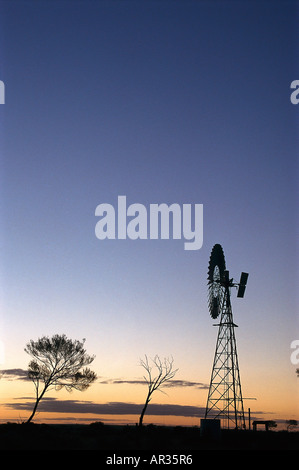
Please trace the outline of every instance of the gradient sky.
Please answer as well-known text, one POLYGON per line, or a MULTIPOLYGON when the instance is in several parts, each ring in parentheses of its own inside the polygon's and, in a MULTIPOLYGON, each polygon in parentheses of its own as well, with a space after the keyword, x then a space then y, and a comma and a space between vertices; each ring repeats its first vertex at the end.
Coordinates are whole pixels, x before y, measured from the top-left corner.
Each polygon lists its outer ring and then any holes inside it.
POLYGON ((144 376, 138 360, 145 355, 174 356, 178 383, 153 397, 153 403, 176 406, 177 415, 147 416, 145 422, 199 424, 199 419, 189 407, 205 408, 217 333, 207 309, 207 272, 210 253, 214 243, 222 244, 230 274, 238 281, 241 270, 250 273, 244 300, 232 295, 243 396, 257 400, 243 402, 246 410, 249 406, 254 417, 265 415, 273 419, 299 419, 298 379, 290 359, 292 341, 299 338, 298 311, 298 107, 290 103, 290 83, 298 77, 298 2, 290 1, 62 1, 9 1, 0 1, 0 78, 5 84, 5 105, 1 105, 1 298, 0 337, 4 351, 1 368, 12 371, 0 379, 1 420, 23 419, 30 414, 26 404, 34 395, 33 385, 18 378, 30 360, 24 349, 28 340, 61 332, 74 339, 86 338, 87 352, 97 356, 92 365, 99 377, 97 383, 84 393, 50 392, 38 419, 115 420, 137 422, 135 404, 144 403, 146 388, 136 382, 144 376), (102 202, 117 206, 117 195, 126 195, 128 203, 204 204, 204 241, 200 251, 184 251, 183 240, 98 240, 95 236, 95 207, 102 202), (117 404, 110 415, 103 412, 111 402, 117 404))

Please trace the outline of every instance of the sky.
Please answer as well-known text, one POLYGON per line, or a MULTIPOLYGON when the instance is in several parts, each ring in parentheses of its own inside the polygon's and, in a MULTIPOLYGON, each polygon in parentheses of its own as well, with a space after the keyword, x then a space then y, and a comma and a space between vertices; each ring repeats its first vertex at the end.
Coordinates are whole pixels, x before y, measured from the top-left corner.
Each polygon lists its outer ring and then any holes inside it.
POLYGON ((137 423, 146 394, 140 358, 172 356, 178 371, 172 384, 154 396, 144 423, 198 425, 204 413, 217 336, 207 305, 207 271, 212 246, 220 242, 231 277, 238 281, 241 271, 250 273, 244 299, 239 299, 231 290, 244 406, 257 419, 299 419, 299 380, 291 356, 291 343, 299 338, 298 301, 298 107, 290 102, 290 83, 298 78, 298 1, 157 1, 1 0, 0 5, 0 79, 5 85, 5 104, 0 105, 1 145, 1 290, 0 339, 2 346, 0 390, 1 422, 25 420, 31 413, 34 387, 24 376, 30 357, 23 351, 29 340, 60 333, 84 342, 88 353, 96 356, 90 367, 99 375, 97 381, 85 392, 50 391, 40 405, 37 422, 78 422, 137 423), (151 204, 203 204, 203 244, 199 250, 184 250, 184 239, 98 239, 95 234, 97 205, 110 203, 117 213, 118 196, 126 196, 127 206, 138 202, 148 209, 151 204))

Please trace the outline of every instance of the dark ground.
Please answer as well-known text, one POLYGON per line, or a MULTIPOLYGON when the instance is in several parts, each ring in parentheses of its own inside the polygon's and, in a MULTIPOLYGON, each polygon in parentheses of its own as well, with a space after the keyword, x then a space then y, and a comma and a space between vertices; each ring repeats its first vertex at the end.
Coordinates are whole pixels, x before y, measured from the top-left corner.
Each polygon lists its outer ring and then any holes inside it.
POLYGON ((95 450, 105 452, 110 455, 116 454, 125 451, 131 451, 132 456, 141 451, 162 452, 169 452, 173 454, 196 452, 204 450, 299 450, 299 432, 273 431, 244 431, 222 430, 220 440, 209 440, 200 436, 200 427, 169 427, 148 425, 141 429, 134 426, 117 426, 105 425, 99 422, 88 425, 73 425, 19 424, 9 423, 0 425, 0 450, 95 450))

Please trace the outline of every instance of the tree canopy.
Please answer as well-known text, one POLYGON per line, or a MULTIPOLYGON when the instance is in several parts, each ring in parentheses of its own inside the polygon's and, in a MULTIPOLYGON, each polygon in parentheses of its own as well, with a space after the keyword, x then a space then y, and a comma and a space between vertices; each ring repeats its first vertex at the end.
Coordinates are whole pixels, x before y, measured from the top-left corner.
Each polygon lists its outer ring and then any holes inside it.
POLYGON ((36 411, 38 404, 44 395, 46 391, 52 388, 59 390, 63 388, 70 392, 74 389, 81 391, 86 390, 96 379, 96 374, 87 367, 95 358, 87 354, 84 348, 85 338, 81 341, 68 339, 65 335, 60 335, 56 334, 50 338, 45 336, 35 341, 31 340, 26 346, 25 351, 33 358, 28 365, 28 376, 34 384, 36 393, 36 402, 32 413, 27 422, 31 421, 36 411))

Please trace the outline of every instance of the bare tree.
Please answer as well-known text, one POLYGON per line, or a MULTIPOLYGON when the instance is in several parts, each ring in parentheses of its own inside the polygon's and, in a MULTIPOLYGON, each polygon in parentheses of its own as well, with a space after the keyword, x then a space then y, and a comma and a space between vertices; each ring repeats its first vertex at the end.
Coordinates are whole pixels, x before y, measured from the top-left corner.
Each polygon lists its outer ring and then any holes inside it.
POLYGON ((140 365, 145 369, 146 373, 144 378, 148 386, 148 391, 144 406, 141 413, 139 420, 139 426, 141 427, 143 423, 143 419, 145 412, 155 390, 157 390, 174 377, 178 369, 173 370, 173 358, 165 358, 162 362, 157 354, 151 361, 153 365, 151 366, 148 359, 145 354, 145 359, 140 361, 140 365), (153 370, 154 367, 155 373, 153 370))
POLYGON ((28 376, 34 383, 36 395, 36 401, 32 413, 26 422, 27 424, 33 419, 39 403, 43 397, 46 391, 52 389, 59 390, 63 388, 70 392, 74 389, 81 391, 85 390, 94 382, 97 377, 95 373, 85 366, 89 365, 94 359, 94 356, 87 355, 84 346, 85 339, 81 342, 77 340, 68 339, 65 335, 55 335, 51 338, 45 337, 40 338, 36 341, 31 340, 26 346, 25 351, 33 357, 28 366, 28 376))

